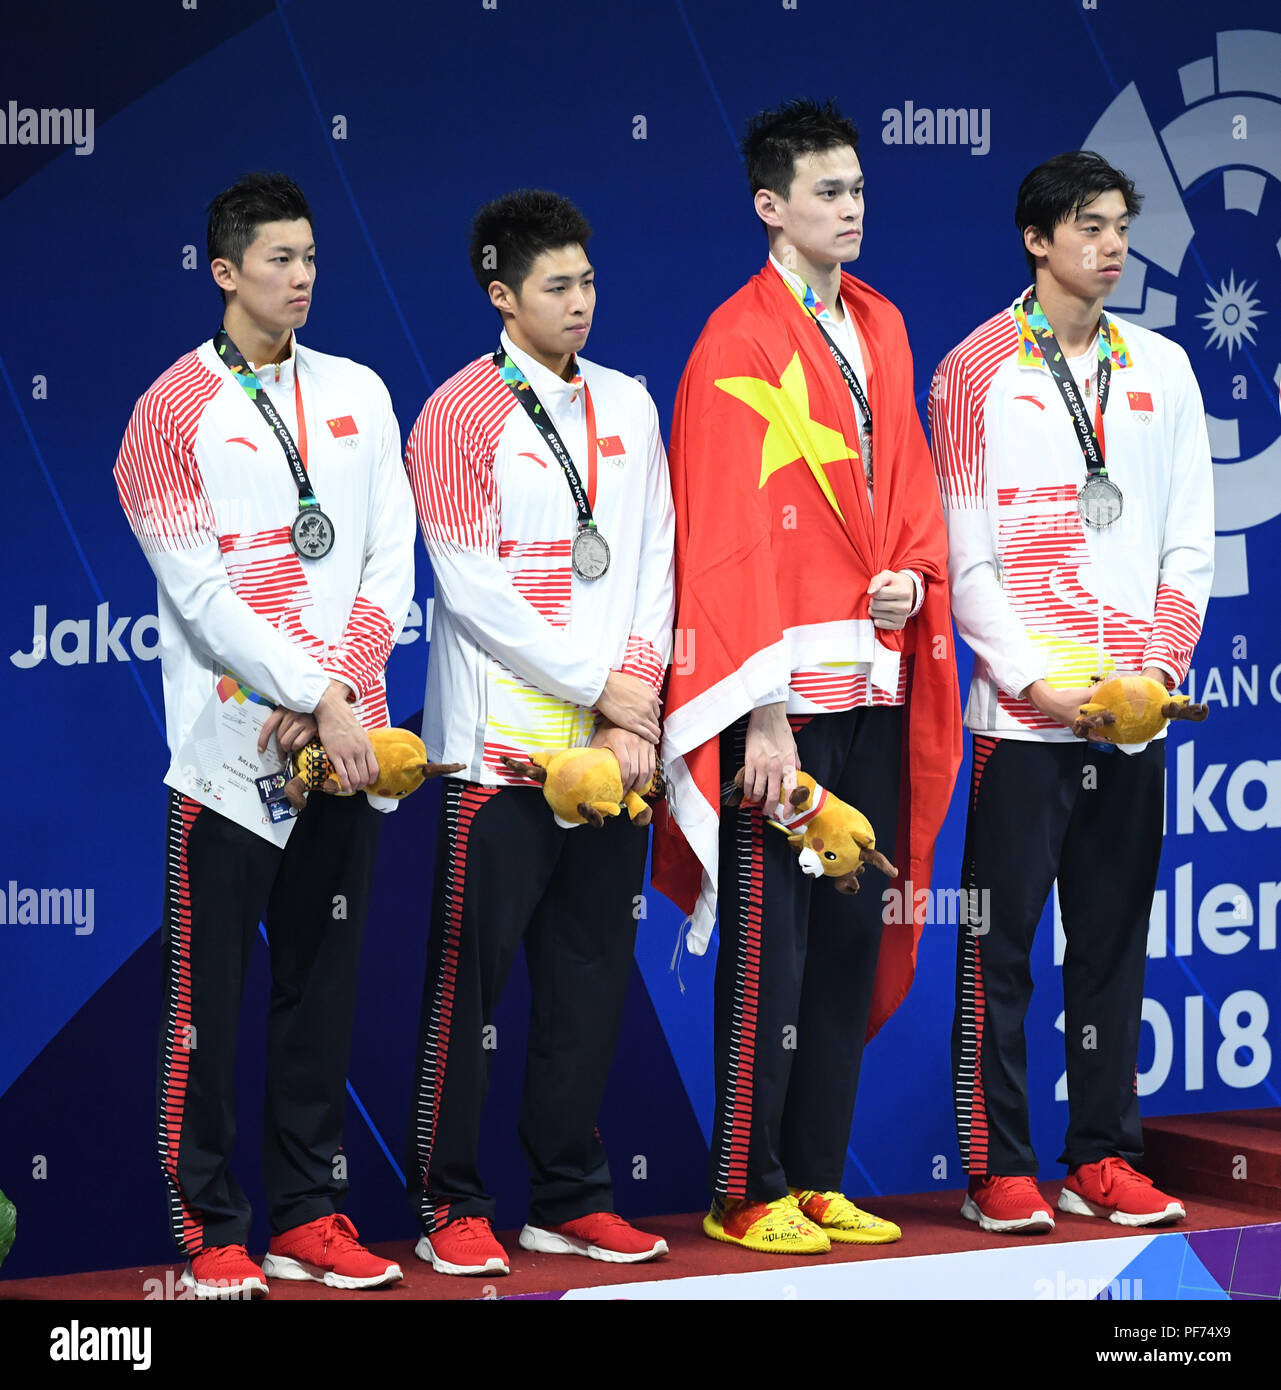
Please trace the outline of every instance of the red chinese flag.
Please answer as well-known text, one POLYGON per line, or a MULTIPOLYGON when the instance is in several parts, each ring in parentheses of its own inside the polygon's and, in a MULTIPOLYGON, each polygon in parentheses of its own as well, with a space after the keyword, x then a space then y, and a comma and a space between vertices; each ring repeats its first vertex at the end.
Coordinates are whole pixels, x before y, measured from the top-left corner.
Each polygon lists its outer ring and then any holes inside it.
POLYGON ((342 438, 356 435, 358 431, 353 416, 346 416, 330 419, 326 422, 334 438, 342 438))
POLYGON ((1154 408, 1151 394, 1147 392, 1135 391, 1127 391, 1127 398, 1131 410, 1141 412, 1153 412, 1154 408))
POLYGON ((615 457, 625 454, 625 449, 620 437, 618 435, 598 438, 598 447, 602 457, 615 457))

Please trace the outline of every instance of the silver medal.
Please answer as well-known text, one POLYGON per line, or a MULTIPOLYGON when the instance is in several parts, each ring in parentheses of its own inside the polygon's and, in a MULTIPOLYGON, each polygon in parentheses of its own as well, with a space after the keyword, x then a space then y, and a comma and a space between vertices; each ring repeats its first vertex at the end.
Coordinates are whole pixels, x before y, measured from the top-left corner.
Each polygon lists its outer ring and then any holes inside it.
POLYGON ((301 508, 292 524, 291 533, 292 542, 297 553, 304 559, 318 559, 328 554, 333 546, 335 538, 334 525, 317 505, 301 508))
POLYGON ((571 556, 574 573, 583 580, 592 581, 604 575, 610 565, 610 551, 606 540, 595 527, 584 526, 577 533, 573 542, 571 556))
POLYGON ((1094 529, 1107 529, 1117 521, 1123 510, 1123 497, 1120 489, 1108 479, 1096 474, 1086 479, 1078 494, 1078 511, 1083 520, 1094 529))

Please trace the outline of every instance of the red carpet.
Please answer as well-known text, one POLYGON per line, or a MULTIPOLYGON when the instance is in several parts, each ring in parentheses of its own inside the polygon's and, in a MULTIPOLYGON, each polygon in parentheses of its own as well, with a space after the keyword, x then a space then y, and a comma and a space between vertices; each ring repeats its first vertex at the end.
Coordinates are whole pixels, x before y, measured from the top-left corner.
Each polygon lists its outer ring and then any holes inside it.
MULTIPOLYGON (((532 1255, 520 1250, 513 1231, 502 1237, 512 1261, 511 1275, 488 1279, 441 1276, 415 1257, 411 1240, 374 1245, 375 1250, 398 1260, 406 1278, 389 1289, 353 1294, 310 1283, 272 1282, 271 1300, 323 1299, 454 1300, 538 1294, 576 1288, 808 1265, 815 1259, 760 1256, 703 1237, 700 1213, 657 1218, 639 1223, 647 1230, 663 1236, 670 1246, 670 1255, 650 1264, 613 1265, 576 1257, 532 1255)), ((1105 1221, 1056 1213, 1056 1230, 1046 1237, 989 1236, 959 1216, 960 1191, 938 1192, 881 1198, 869 1204, 876 1213, 897 1222, 905 1231, 901 1242, 879 1247, 835 1246, 820 1262, 875 1260, 1044 1243, 1113 1238, 1141 1233, 1105 1221)), ((0 1300, 118 1299, 172 1298, 181 1263, 172 1265, 3 1282, 0 1278, 0 1300)), ((1259 1225, 1277 1221, 1275 1210, 1221 1199, 1189 1200, 1187 1222, 1148 1230, 1186 1231, 1259 1225)), ((1059 1183, 1041 1183, 1045 1196, 1056 1200, 1059 1183)))

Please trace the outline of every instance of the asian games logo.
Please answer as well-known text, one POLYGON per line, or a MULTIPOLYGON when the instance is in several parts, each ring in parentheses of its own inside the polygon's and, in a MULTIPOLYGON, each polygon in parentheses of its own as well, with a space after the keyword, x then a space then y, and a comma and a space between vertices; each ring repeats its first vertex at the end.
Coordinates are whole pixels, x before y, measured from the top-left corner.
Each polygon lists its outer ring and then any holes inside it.
POLYGON ((1130 253, 1122 279, 1107 304, 1123 316, 1176 339, 1187 351, 1202 392, 1215 471, 1216 549, 1213 597, 1243 596, 1250 592, 1246 532, 1281 515, 1281 424, 1277 398, 1281 380, 1281 53, 1281 35, 1252 29, 1218 33, 1215 51, 1177 69, 1185 110, 1157 132, 1133 83, 1115 98, 1084 142, 1134 178, 1145 199, 1141 216, 1131 224, 1130 253))

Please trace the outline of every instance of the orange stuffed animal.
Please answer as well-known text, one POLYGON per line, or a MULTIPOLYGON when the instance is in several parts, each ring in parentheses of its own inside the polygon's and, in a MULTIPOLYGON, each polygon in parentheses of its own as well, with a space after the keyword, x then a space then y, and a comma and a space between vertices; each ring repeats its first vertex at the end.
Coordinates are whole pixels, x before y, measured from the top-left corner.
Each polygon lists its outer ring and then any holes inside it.
MULTIPOLYGON (((652 808, 634 791, 623 792, 620 768, 614 753, 607 748, 577 747, 553 753, 535 752, 527 762, 504 756, 501 761, 510 769, 543 784, 544 795, 558 824, 567 829, 586 824, 602 827, 605 817, 617 817, 625 807, 634 825, 647 826, 652 818, 652 808)), ((642 795, 656 798, 664 794, 661 775, 657 770, 642 795)))
MULTIPOLYGON (((372 730, 369 735, 379 769, 379 776, 375 784, 363 789, 370 798, 402 799, 421 786, 425 780, 463 769, 465 764, 433 764, 428 761, 424 744, 417 736, 405 729, 395 727, 372 730)), ((340 783, 319 740, 314 740, 291 756, 290 765, 294 772, 283 793, 295 809, 302 810, 307 792, 319 789, 328 794, 351 795, 355 793, 342 793, 340 783)))
MULTIPOLYGON (((892 879, 898 877, 898 870, 876 848, 873 828, 862 813, 817 784, 809 774, 799 770, 796 774, 798 785, 790 795, 790 811, 782 821, 767 817, 771 825, 787 834, 791 846, 796 850, 802 871, 808 875, 833 877, 838 892, 851 893, 859 892, 858 879, 868 862, 892 879)), ((736 806, 741 800, 746 769, 740 769, 734 780, 735 790, 726 801, 736 806)))
POLYGON ((1095 682, 1091 700, 1081 707, 1072 729, 1078 737, 1087 738, 1091 733, 1106 742, 1125 745, 1146 743, 1162 731, 1170 720, 1205 721, 1209 708, 1203 704, 1190 704, 1188 695, 1171 695, 1161 683, 1142 675, 1126 675, 1095 682))

